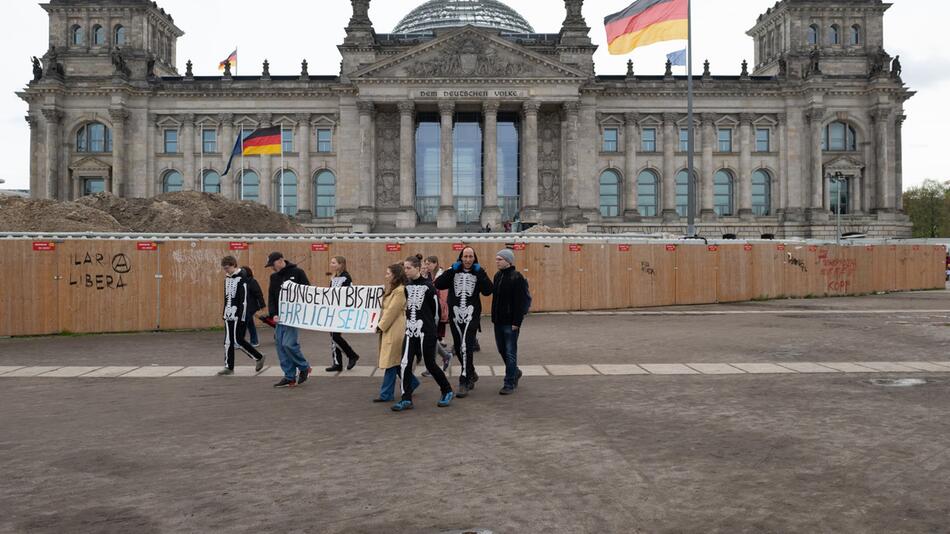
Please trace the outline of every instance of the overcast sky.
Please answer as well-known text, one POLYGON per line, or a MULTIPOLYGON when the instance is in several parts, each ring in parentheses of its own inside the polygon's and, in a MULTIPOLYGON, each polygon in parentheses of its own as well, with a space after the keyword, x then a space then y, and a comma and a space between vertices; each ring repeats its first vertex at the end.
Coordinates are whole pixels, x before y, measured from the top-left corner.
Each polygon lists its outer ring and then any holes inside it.
MULTIPOLYGON (((341 43, 351 12, 350 0, 253 0, 157 0, 186 34, 179 41, 177 63, 181 73, 188 58, 194 62, 195 75, 216 75, 218 65, 236 46, 239 50, 239 74, 257 74, 265 57, 270 61, 272 74, 298 74, 302 58, 308 59, 310 73, 336 75, 340 59, 336 46, 341 43)), ((918 94, 906 104, 907 121, 904 126, 904 189, 928 179, 950 180, 950 173, 941 167, 948 141, 941 137, 950 121, 950 106, 938 96, 950 94, 950 48, 946 43, 946 25, 950 18, 950 2, 943 0, 895 0, 885 19, 885 47, 891 55, 901 54, 904 80, 918 94)), ((29 130, 24 118, 28 106, 13 93, 22 89, 31 78, 30 55, 42 56, 48 45, 48 23, 46 14, 35 0, 4 0, 4 30, 0 35, 0 73, 0 137, 7 153, 0 177, 7 181, 0 188, 28 188, 29 167, 29 130)), ((753 25, 758 15, 774 4, 774 0, 694 0, 693 5, 694 47, 694 71, 701 72, 703 59, 710 59, 713 74, 738 74, 742 59, 753 60, 753 42, 744 33, 753 25)), ((587 0, 583 8, 594 42, 601 47, 595 57, 597 74, 624 74, 627 56, 608 56, 602 18, 627 6, 630 0, 587 0)), ((565 16, 562 0, 505 0, 506 4, 520 12, 538 33, 557 33, 565 16)), ((378 33, 389 33, 401 18, 423 0, 372 0, 370 16, 378 33)), ((672 41, 638 49, 632 55, 637 74, 662 74, 666 53, 683 48, 685 41, 672 41)))

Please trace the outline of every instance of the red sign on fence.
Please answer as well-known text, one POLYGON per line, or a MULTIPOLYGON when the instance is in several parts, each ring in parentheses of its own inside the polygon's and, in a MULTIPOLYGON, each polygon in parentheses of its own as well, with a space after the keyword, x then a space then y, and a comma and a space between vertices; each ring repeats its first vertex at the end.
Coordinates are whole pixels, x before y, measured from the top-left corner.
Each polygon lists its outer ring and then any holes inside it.
POLYGON ((676 245, 669 244, 665 246, 667 252, 675 252, 677 247, 676 246, 676 245))
POLYGON ((229 249, 233 251, 238 251, 249 250, 249 244, 246 242, 229 242, 229 249))
POLYGON ((866 250, 870 251, 873 250, 873 245, 866 245, 866 250))
POLYGON ((783 243, 782 245, 777 245, 776 249, 779 251, 785 251, 786 247, 783 243))
POLYGON ((137 242, 137 250, 142 251, 154 251, 158 250, 158 245, 154 242, 137 242))
POLYGON ((748 252, 753 250, 753 245, 749 244, 745 244, 743 248, 744 248, 744 250, 748 252))
POLYGON ((618 251, 621 252, 629 252, 631 249, 631 245, 627 244, 619 244, 618 247, 618 251))
POLYGON ((465 244, 461 243, 454 243, 452 247, 453 251, 459 252, 463 250, 466 246, 465 244))
POLYGON ((516 243, 512 245, 512 249, 516 251, 522 251, 526 250, 528 244, 524 243, 516 243))
POLYGON ((570 244, 568 249, 572 252, 581 252, 582 250, 582 245, 578 244, 570 244))
POLYGON ((808 251, 811 252, 816 252, 817 250, 817 246, 811 245, 813 246, 808 246, 808 251))
POLYGON ((32 247, 34 251, 55 251, 56 245, 52 242, 33 242, 32 247))
POLYGON ((919 245, 913 245, 913 250, 915 251, 919 251, 919 245))
POLYGON ((386 252, 399 252, 403 249, 401 244, 395 244, 389 243, 391 244, 386 244, 386 252))
POLYGON ((708 245, 706 249, 710 252, 717 252, 719 249, 718 245, 708 245))
POLYGON ((312 243, 311 248, 312 252, 325 252, 329 251, 329 244, 325 243, 312 243))

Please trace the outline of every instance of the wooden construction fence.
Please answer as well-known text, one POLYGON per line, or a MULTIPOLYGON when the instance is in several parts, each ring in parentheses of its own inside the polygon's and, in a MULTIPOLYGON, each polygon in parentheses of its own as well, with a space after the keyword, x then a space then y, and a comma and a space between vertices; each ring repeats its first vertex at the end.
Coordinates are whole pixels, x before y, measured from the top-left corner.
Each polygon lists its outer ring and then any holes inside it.
MULTIPOLYGON (((219 259, 230 254, 252 267, 266 294, 271 270, 263 268, 268 254, 276 249, 304 269, 314 285, 327 284, 330 256, 346 256, 350 273, 358 284, 382 284, 385 267, 412 254, 436 255, 448 266, 457 256, 460 243, 428 239, 401 243, 370 240, 256 240, 237 242, 200 238, 156 241, 87 238, 45 241, 0 238, 0 336, 40 335, 65 332, 88 333, 206 328, 221 325, 223 277, 219 259)), ((936 289, 944 288, 945 248, 938 245, 880 245, 842 246, 772 242, 704 244, 696 241, 628 243, 615 239, 531 239, 515 243, 482 238, 472 243, 485 269, 493 276, 495 252, 513 244, 517 267, 530 281, 534 311, 578 311, 742 301, 788 297, 857 295, 873 292, 936 289)), ((488 311, 490 297, 482 301, 488 311)))

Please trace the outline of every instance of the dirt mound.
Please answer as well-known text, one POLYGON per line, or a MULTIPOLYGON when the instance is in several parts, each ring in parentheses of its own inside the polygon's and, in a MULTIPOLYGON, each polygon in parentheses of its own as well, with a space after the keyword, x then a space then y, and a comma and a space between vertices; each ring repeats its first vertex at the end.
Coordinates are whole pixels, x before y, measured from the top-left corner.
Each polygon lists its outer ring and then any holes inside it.
POLYGON ((185 233, 308 233, 305 228, 293 222, 290 218, 272 211, 258 203, 232 201, 220 195, 190 191, 164 194, 153 198, 118 198, 106 192, 84 197, 74 202, 61 202, 32 199, 20 199, 22 204, 10 204, 10 200, 0 200, 10 205, 0 204, 0 231, 80 231, 103 232, 185 233))
POLYGON ((574 233, 574 230, 568 228, 554 227, 550 227, 542 224, 538 224, 527 229, 522 233, 529 233, 527 234, 538 233, 552 234, 565 233, 574 233))

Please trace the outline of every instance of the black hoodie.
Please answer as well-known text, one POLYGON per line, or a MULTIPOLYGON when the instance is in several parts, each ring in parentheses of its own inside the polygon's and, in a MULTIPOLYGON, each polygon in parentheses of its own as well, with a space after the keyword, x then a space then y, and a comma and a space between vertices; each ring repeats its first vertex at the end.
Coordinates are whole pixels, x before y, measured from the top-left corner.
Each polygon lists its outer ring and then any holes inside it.
POLYGON ((268 297, 268 309, 269 317, 276 317, 279 313, 279 299, 281 287, 283 283, 289 280, 302 285, 310 285, 307 277, 304 271, 291 262, 286 262, 285 267, 281 270, 272 274, 270 278, 268 297))
POLYGON ((408 281, 405 287, 407 301, 406 310, 406 338, 425 336, 434 340, 437 334, 438 308, 438 294, 429 281, 421 275, 418 279, 408 281))
MULTIPOLYGON (((490 296, 493 290, 493 285, 484 268, 480 266, 476 272, 473 267, 479 263, 476 253, 472 270, 466 271, 463 267, 455 268, 451 267, 435 280, 434 284, 437 289, 448 289, 448 304, 450 312, 450 320, 458 323, 456 315, 456 307, 462 307, 462 301, 465 300, 465 307, 472 305, 473 309, 469 325, 476 328, 480 326, 480 318, 482 310, 481 299, 479 295, 490 296), (459 277, 465 277, 464 281, 459 277)), ((461 257, 464 250, 460 254, 456 263, 461 263, 461 257)))
POLYGON ((227 276, 225 280, 224 306, 223 311, 223 318, 228 321, 246 321, 249 308, 254 308, 248 301, 251 295, 248 289, 246 274, 243 269, 239 269, 233 273, 227 276))

